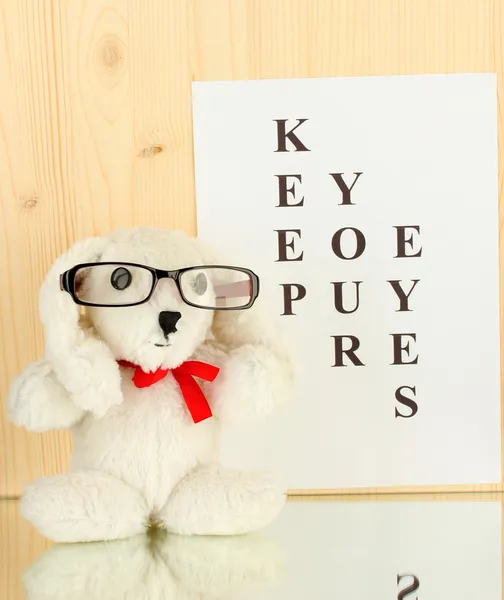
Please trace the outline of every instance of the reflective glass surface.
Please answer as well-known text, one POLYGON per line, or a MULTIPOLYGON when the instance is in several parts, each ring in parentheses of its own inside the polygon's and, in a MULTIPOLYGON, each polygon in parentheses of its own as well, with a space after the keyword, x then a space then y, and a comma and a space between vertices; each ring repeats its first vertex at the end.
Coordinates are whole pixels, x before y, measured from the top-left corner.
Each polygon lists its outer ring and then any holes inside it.
POLYGON ((277 600, 395 600, 502 600, 502 500, 500 495, 452 495, 386 496, 291 499, 278 519, 265 530, 252 535, 219 538, 183 537, 156 533, 116 542, 68 545, 54 545, 44 539, 18 516, 17 501, 0 501, 1 552, 0 571, 0 596, 1 600, 42 599, 102 600, 107 599, 212 599, 221 598, 277 600))

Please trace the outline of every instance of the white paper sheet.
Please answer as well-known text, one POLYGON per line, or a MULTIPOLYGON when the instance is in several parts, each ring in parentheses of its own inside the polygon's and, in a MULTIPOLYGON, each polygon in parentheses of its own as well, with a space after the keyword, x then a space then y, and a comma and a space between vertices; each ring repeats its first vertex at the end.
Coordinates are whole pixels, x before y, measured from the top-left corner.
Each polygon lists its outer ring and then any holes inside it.
POLYGON ((290 489, 489 483, 501 481, 498 273, 498 228, 496 78, 493 74, 451 75, 194 83, 193 94, 198 227, 200 238, 229 253, 229 263, 250 267, 261 277, 262 295, 286 336, 298 365, 299 387, 287 409, 262 424, 225 431, 222 460, 228 465, 270 467, 286 475, 290 489), (337 311, 340 283, 343 308, 348 314, 337 311), (338 353, 338 345, 355 353, 338 353), (355 309, 358 284, 359 308, 355 309))

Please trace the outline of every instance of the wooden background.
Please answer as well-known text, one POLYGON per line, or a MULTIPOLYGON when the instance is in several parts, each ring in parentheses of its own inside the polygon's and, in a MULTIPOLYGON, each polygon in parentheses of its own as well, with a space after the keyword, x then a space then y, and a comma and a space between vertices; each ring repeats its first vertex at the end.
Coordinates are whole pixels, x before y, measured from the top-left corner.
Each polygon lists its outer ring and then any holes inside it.
MULTIPOLYGON (((191 82, 195 80, 384 75, 428 73, 497 72, 499 77, 499 103, 500 199, 503 188, 502 152, 504 139, 503 114, 504 0, 0 0, 0 391, 2 402, 0 418, 0 495, 15 496, 32 477, 65 470, 70 450, 68 434, 28 434, 6 423, 4 401, 10 379, 41 354, 43 339, 37 313, 37 292, 51 261, 78 238, 122 226, 154 224, 196 233, 191 111, 191 82)), ((499 489, 503 486, 474 486, 474 489, 499 489)))

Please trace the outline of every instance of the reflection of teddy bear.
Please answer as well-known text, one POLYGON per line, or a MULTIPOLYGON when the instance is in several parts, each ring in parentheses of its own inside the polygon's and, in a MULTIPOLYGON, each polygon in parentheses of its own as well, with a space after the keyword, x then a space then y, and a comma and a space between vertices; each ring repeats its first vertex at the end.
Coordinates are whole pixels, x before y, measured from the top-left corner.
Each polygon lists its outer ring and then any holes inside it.
POLYGON ((224 597, 275 585, 285 570, 285 557, 282 549, 276 542, 255 534, 230 537, 180 536, 157 532, 151 535, 144 534, 124 540, 83 544, 67 544, 57 545, 47 551, 32 565, 24 576, 23 582, 28 600, 151 600, 165 598, 184 600, 199 600, 224 597))
POLYGON ((285 501, 284 491, 268 472, 225 469, 218 461, 219 426, 268 414, 290 396, 292 368, 271 323, 264 320, 253 301, 259 284, 250 272, 220 269, 228 280, 215 282, 210 269, 186 269, 216 264, 201 243, 180 233, 153 228, 134 228, 79 242, 57 261, 45 280, 40 296, 40 310, 46 338, 46 357, 30 365, 13 383, 8 398, 11 421, 33 432, 70 428, 73 436, 73 456, 69 473, 37 479, 25 488, 20 505, 22 515, 47 537, 59 542, 112 540, 141 534, 152 524, 179 534, 222 535, 246 533, 264 526, 277 516, 285 501), (238 290, 228 305, 246 310, 206 310, 226 303, 227 290, 238 283, 238 290), (87 307, 84 316, 78 302, 101 305, 87 307))

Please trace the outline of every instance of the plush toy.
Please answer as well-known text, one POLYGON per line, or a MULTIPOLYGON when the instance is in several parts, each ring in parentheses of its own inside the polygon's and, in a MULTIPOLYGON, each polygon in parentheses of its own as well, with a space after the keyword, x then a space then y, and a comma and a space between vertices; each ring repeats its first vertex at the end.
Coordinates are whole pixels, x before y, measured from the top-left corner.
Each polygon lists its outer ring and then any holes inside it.
POLYGON ((15 424, 37 432, 68 428, 72 431, 73 453, 69 472, 35 480, 24 489, 20 503, 20 513, 46 537, 58 542, 84 542, 125 538, 144 532, 153 524, 168 531, 188 535, 227 535, 247 533, 265 526, 277 516, 285 502, 285 491, 271 474, 261 471, 243 471, 226 468, 219 463, 219 435, 221 426, 267 415, 291 396, 292 365, 274 327, 259 309, 259 278, 250 270, 224 264, 197 240, 182 233, 153 228, 132 228, 80 241, 54 263, 41 289, 39 307, 45 334, 45 357, 28 366, 12 384, 8 398, 9 416, 15 424))

